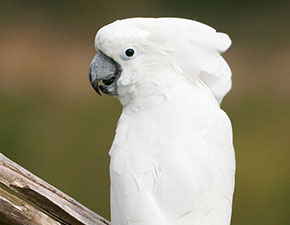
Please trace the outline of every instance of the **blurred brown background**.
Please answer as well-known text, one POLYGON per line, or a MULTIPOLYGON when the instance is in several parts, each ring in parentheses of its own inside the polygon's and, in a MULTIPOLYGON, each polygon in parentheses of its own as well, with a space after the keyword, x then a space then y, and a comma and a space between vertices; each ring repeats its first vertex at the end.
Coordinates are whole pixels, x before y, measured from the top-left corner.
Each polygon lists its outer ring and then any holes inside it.
POLYGON ((99 97, 93 90, 88 81, 88 69, 90 61, 95 53, 93 42, 96 31, 102 26, 120 18, 139 16, 171 16, 191 18, 209 24, 219 30, 227 33, 232 37, 233 45, 224 56, 233 70, 233 89, 223 102, 223 107, 232 119, 237 162, 236 189, 234 199, 232 225, 290 225, 290 51, 290 1, 261 1, 255 0, 233 1, 171 0, 107 1, 29 0, 0 0, 0 152, 4 154, 105 217, 109 218, 109 179, 108 174, 109 158, 108 154, 121 107, 117 100, 108 96, 99 97))

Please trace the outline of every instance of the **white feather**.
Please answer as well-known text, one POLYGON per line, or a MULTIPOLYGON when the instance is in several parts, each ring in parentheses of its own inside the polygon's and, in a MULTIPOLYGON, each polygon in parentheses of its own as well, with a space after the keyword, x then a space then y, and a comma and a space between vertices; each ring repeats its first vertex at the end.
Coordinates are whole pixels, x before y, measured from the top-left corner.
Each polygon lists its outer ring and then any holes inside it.
POLYGON ((217 33, 213 28, 194 21, 174 18, 162 18, 158 19, 142 18, 135 18, 115 22, 102 28, 96 36, 96 48, 111 57, 121 65, 123 71, 118 82, 119 99, 123 105, 123 110, 118 125, 115 138, 110 151, 111 161, 110 167, 111 185, 111 215, 112 225, 230 225, 232 199, 234 187, 235 164, 231 124, 226 114, 220 108, 218 104, 231 87, 230 69, 219 53, 224 51, 230 46, 230 40, 225 34, 217 33), (134 59, 125 61, 120 57, 120 53, 128 46, 133 46, 141 52, 134 59))
POLYGON ((166 62, 178 65, 184 73, 184 76, 191 82, 197 78, 201 78, 213 93, 219 103, 221 103, 223 98, 231 88, 231 71, 225 60, 219 55, 229 48, 231 44, 231 41, 227 34, 217 32, 212 28, 204 24, 192 20, 176 18, 129 18, 131 19, 119 20, 102 28, 98 33, 96 37, 96 48, 103 50, 114 59, 119 62, 121 61, 119 55, 115 55, 118 50, 128 44, 136 45, 146 52, 155 53, 157 58, 153 60, 162 60, 162 56, 166 58, 166 62))

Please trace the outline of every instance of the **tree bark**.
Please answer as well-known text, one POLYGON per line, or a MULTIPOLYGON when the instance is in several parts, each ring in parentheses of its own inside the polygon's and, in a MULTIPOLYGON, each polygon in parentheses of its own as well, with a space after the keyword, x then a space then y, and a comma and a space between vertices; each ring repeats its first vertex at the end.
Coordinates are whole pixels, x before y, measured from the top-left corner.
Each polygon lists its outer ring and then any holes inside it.
POLYGON ((0 188, 0 224, 41 225, 62 224, 81 225, 108 225, 111 223, 79 203, 75 200, 31 173, 6 157, 0 153, 0 182, 7 187, 8 191, 0 188))
POLYGON ((34 225, 61 225, 60 223, 53 219, 52 219, 48 216, 21 199, 16 196, 13 195, 0 188, 0 224, 3 225, 17 224, 34 225))

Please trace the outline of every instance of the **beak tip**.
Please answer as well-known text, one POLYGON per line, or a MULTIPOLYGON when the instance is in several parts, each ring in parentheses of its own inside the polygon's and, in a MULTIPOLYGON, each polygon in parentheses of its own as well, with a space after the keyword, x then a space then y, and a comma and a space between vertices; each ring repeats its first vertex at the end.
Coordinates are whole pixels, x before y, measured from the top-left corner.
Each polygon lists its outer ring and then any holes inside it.
POLYGON ((102 96, 102 95, 99 88, 98 82, 93 82, 91 83, 93 88, 98 94, 98 95, 102 96))
POLYGON ((99 89, 98 80, 92 78, 92 70, 90 65, 89 72, 89 80, 94 90, 101 96, 102 96, 100 91, 99 89))
POLYGON ((92 80, 90 75, 90 81, 91 85, 96 92, 101 96, 102 96, 99 88, 98 80, 92 80))

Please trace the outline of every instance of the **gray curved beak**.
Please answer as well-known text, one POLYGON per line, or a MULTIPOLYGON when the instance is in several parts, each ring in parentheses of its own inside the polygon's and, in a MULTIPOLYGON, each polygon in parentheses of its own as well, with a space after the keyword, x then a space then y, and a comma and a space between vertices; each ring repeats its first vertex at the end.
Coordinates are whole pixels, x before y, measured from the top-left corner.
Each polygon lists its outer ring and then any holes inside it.
POLYGON ((117 95, 117 81, 121 74, 121 69, 120 65, 111 58, 107 56, 103 53, 102 52, 98 52, 94 57, 92 61, 91 62, 89 70, 89 79, 92 86, 96 92, 100 95, 101 95, 100 89, 103 93, 110 95, 117 95))

